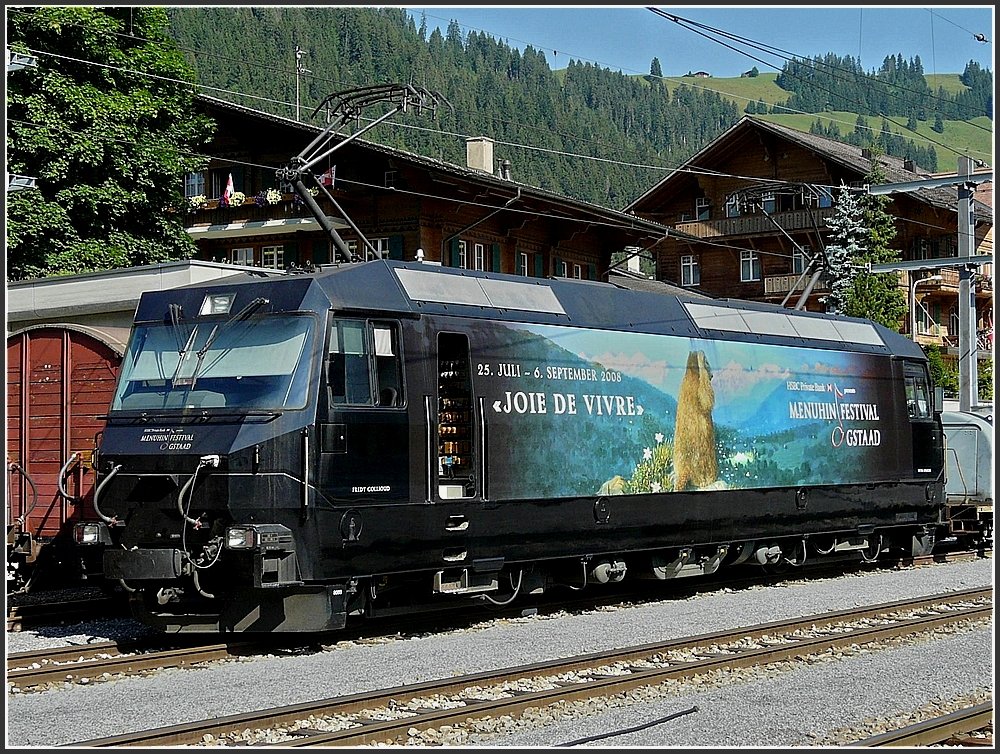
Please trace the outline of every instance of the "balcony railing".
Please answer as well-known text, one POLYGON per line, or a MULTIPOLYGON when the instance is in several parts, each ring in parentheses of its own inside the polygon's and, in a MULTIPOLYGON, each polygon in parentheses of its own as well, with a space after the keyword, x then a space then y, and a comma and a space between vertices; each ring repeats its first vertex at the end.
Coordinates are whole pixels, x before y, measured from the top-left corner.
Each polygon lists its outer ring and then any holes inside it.
MULTIPOLYGON (((809 278, 800 279, 800 275, 794 275, 765 276, 764 281, 764 291, 765 295, 776 295, 785 294, 791 291, 803 291, 809 278)), ((817 281, 812 290, 813 292, 828 291, 829 287, 824 281, 817 281)))
POLYGON ((677 223, 676 229, 701 238, 767 234, 775 234, 782 233, 778 226, 786 231, 825 229, 825 220, 836 212, 832 207, 820 209, 807 209, 776 213, 771 215, 772 220, 763 215, 752 215, 714 220, 677 223))

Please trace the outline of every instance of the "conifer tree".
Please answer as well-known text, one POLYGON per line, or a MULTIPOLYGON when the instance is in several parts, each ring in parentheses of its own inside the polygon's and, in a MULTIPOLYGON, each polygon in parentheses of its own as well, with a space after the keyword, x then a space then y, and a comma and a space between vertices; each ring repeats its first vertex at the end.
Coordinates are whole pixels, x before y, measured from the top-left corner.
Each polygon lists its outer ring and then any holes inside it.
MULTIPOLYGON (((854 279, 847 298, 845 313, 852 316, 869 318, 895 331, 899 331, 907 309, 907 298, 899 283, 898 273, 894 272, 872 273, 862 270, 854 279)), ((868 228, 870 236, 865 250, 857 256, 856 263, 864 268, 874 264, 886 264, 900 261, 901 255, 899 251, 892 248, 891 244, 897 234, 894 217, 885 210, 892 200, 889 196, 865 194, 859 198, 861 224, 868 228)), ((871 166, 865 180, 868 184, 874 186, 886 183, 886 173, 879 159, 884 153, 878 141, 872 144, 871 166)))
POLYGON ((856 265, 858 260, 864 255, 871 235, 869 229, 863 224, 861 208, 855 196, 847 186, 842 185, 839 190, 833 215, 826 220, 827 227, 832 231, 830 239, 826 246, 826 252, 830 281, 830 292, 827 296, 826 309, 830 314, 847 314, 848 303, 859 269, 856 265))

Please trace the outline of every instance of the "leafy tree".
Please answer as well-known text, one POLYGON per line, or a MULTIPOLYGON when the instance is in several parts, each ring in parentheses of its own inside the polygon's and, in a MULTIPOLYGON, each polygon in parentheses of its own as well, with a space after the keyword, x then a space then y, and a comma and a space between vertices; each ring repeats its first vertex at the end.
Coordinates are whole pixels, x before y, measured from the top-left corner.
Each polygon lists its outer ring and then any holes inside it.
POLYGON ((38 55, 38 66, 8 73, 8 170, 37 178, 37 189, 17 192, 8 197, 7 236, 8 278, 13 279, 133 266, 193 256, 195 246, 184 229, 183 176, 202 167, 203 159, 192 154, 210 136, 211 122, 193 110, 193 73, 169 35, 166 11, 152 7, 43 7, 11 9, 8 19, 8 43, 13 49, 38 55))
POLYGON ((958 369, 954 362, 945 359, 939 346, 931 344, 922 347, 928 358, 928 364, 934 386, 942 388, 946 396, 952 396, 957 395, 959 388, 959 380, 958 369))
POLYGON ((994 397, 993 370, 993 359, 979 359, 978 363, 977 386, 978 384, 979 400, 987 402, 992 402, 994 397))

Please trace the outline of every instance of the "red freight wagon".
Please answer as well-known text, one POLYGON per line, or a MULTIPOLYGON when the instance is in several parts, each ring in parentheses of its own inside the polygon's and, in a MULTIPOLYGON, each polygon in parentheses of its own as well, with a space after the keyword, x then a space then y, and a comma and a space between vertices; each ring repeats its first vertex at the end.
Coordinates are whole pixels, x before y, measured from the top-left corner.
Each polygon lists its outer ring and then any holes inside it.
POLYGON ((95 562, 89 562, 86 549, 73 544, 73 525, 79 521, 97 520, 93 507, 94 472, 89 463, 97 434, 105 427, 104 417, 113 394, 128 329, 91 327, 69 324, 46 324, 27 328, 11 334, 7 340, 7 565, 8 592, 28 589, 41 581, 79 578, 100 571, 99 554, 95 552, 95 562))

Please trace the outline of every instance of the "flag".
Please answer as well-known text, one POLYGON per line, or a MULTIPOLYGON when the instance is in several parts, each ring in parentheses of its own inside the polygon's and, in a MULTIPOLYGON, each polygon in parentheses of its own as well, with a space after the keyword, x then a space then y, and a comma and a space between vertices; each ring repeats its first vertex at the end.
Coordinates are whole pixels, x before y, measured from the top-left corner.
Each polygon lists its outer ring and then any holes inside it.
POLYGON ((321 175, 319 182, 320 184, 333 188, 335 180, 335 176, 336 166, 334 165, 321 175))
POLYGON ((229 206, 231 197, 233 196, 235 192, 232 174, 230 173, 228 176, 227 184, 222 196, 219 201, 219 206, 229 206))

